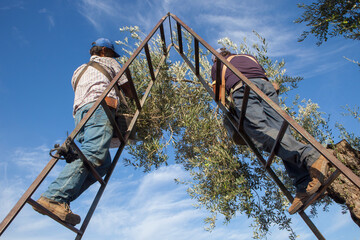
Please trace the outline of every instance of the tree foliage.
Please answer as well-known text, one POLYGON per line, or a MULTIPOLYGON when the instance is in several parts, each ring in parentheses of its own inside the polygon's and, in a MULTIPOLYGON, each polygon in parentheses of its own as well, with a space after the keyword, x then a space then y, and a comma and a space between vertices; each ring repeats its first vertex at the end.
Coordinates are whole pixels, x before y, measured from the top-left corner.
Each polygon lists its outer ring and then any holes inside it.
POLYGON ((310 5, 298 4, 298 7, 305 10, 301 17, 294 22, 299 23, 306 22, 306 25, 311 29, 308 31, 304 31, 298 41, 303 41, 309 34, 313 34, 318 40, 317 45, 320 45, 330 37, 341 35, 349 39, 360 40, 360 4, 359 0, 320 0, 310 5))
MULTIPOLYGON (((343 125, 344 124, 338 123, 337 122, 336 127, 340 130, 341 136, 341 138, 346 140, 352 147, 353 148, 359 151, 360 151, 360 136, 356 136, 358 135, 354 133, 349 133, 343 125)), ((342 114, 345 116, 350 116, 354 118, 359 124, 360 122, 360 111, 359 106, 355 106, 352 110, 348 105, 343 108, 347 111, 346 112, 342 114)))
MULTIPOLYGON (((289 204, 287 200, 265 172, 262 166, 248 148, 244 146, 237 146, 228 138, 222 122, 223 116, 210 96, 195 75, 190 70, 186 63, 181 61, 172 61, 170 56, 160 69, 159 76, 155 82, 149 98, 141 112, 137 124, 137 135, 138 141, 127 148, 128 152, 132 157, 126 160, 126 164, 148 171, 155 169, 168 162, 170 157, 174 157, 175 162, 182 165, 190 174, 190 179, 176 179, 179 184, 187 184, 189 195, 198 202, 198 207, 207 209, 210 214, 206 221, 210 230, 215 227, 218 216, 223 216, 225 222, 229 221, 238 214, 243 214, 253 219, 254 238, 261 238, 267 235, 270 228, 275 225, 288 231, 290 239, 295 239, 296 235, 291 226, 291 219, 286 212, 289 204)), ((301 77, 293 77, 286 74, 284 61, 279 61, 269 58, 267 54, 267 44, 264 38, 255 32, 259 41, 250 47, 245 38, 238 46, 226 37, 218 42, 233 52, 251 54, 255 56, 264 67, 271 81, 276 81, 280 86, 280 94, 285 97, 287 92, 297 87, 301 77)), ((296 100, 291 106, 285 106, 285 98, 281 98, 281 106, 307 130, 322 143, 326 144, 332 141, 325 114, 319 112, 317 105, 308 100, 300 101, 296 100)), ((145 55, 141 54, 131 65, 132 76, 138 93, 140 97, 144 95, 146 87, 150 80, 150 76, 145 55)), ((131 37, 117 42, 128 55, 121 58, 123 64, 134 51, 133 46, 139 46, 141 39, 141 33, 137 27, 125 27, 120 30, 128 33, 131 37)), ((200 47, 200 75, 210 83, 211 66, 208 60, 210 53, 200 47)), ((161 39, 158 37, 149 44, 153 66, 157 67, 162 56, 161 39)), ((294 190, 281 162, 277 158, 273 165, 273 169, 288 188, 294 190)), ((184 31, 185 53, 189 59, 193 59, 193 39, 184 31)), ((300 140, 300 136, 294 135, 300 140)))

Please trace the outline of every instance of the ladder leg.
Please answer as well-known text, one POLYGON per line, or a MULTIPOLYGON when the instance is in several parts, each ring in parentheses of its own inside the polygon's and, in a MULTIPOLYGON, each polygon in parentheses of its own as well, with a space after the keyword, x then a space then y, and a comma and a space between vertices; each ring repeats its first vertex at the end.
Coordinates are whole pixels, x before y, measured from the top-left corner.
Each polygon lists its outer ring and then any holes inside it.
POLYGON ((44 168, 38 176, 26 191, 4 219, 1 223, 0 226, 0 237, 2 234, 6 229, 21 210, 25 204, 32 195, 36 190, 48 174, 57 162, 58 160, 54 158, 52 158, 44 168))

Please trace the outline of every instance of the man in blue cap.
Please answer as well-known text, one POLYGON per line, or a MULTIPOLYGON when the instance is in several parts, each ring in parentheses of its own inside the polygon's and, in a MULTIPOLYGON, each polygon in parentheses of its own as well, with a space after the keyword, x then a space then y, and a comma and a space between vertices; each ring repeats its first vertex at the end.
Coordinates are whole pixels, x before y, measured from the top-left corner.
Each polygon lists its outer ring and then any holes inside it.
MULTIPOLYGON (((115 51, 114 46, 111 41, 105 38, 101 38, 92 43, 90 51, 90 63, 82 65, 75 70, 71 81, 75 94, 73 109, 73 115, 75 119, 75 125, 77 125, 108 86, 111 80, 120 71, 121 67, 115 58, 120 57, 115 51)), ((72 213, 69 206, 71 201, 75 200, 85 190, 96 181, 92 174, 86 167, 81 159, 77 159, 67 164, 59 175, 49 186, 37 202, 59 217, 63 221, 73 225, 80 223, 81 219, 79 215, 72 213)), ((93 165, 101 176, 105 175, 111 164, 111 159, 109 151, 110 143, 113 133, 113 128, 102 106, 99 106, 93 115, 77 135, 76 140, 81 143, 82 151, 86 157, 93 165)), ((119 103, 119 98, 116 93, 115 89, 112 89, 105 99, 114 116, 119 103)), ((131 93, 127 79, 124 75, 118 80, 118 84, 127 97, 131 97, 131 93)), ((41 209, 33 208, 39 212, 45 214, 41 209)))

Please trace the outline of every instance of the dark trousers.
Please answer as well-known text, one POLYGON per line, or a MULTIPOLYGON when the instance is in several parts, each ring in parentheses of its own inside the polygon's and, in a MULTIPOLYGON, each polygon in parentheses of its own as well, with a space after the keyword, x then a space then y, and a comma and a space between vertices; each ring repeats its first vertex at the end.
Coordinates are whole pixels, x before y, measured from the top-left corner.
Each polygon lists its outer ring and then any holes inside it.
MULTIPOLYGON (((244 130, 253 141, 255 145, 260 151, 271 152, 273 146, 282 124, 284 120, 271 107, 252 91, 250 91, 244 124, 244 130)), ((282 159, 288 174, 294 181, 294 185, 298 192, 304 192, 310 180, 308 168, 321 156, 312 146, 301 143, 295 140, 291 134, 289 128, 288 128, 281 142, 277 155, 282 159)), ((274 88, 270 82, 260 78, 249 79, 265 94, 273 101, 277 104, 279 104, 278 96, 274 88)), ((244 92, 244 86, 233 92, 233 97, 237 112, 240 116, 244 92)))

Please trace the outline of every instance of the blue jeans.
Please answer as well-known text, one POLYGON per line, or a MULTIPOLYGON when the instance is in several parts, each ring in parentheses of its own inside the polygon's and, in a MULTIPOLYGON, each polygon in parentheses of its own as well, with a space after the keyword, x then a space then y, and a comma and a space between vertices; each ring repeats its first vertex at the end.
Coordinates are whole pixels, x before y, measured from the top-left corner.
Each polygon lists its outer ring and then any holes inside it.
MULTIPOLYGON (((92 116, 80 131, 76 138, 77 141, 81 143, 81 149, 86 158, 90 161, 101 176, 105 175, 111 164, 111 157, 109 151, 110 142, 113 135, 113 128, 102 106, 99 106, 92 116)), ((41 195, 45 197, 62 203, 69 203, 74 200, 91 185, 96 181, 96 180, 92 174, 84 164, 81 159, 77 159, 74 161, 67 164, 59 175, 49 186, 47 191, 41 195)), ((89 103, 78 110, 75 115, 75 125, 77 125, 90 109, 93 103, 89 103)), ((115 110, 112 110, 113 116, 115 115, 115 110)))
MULTIPOLYGON (((244 130, 253 141, 256 147, 260 150, 270 153, 275 142, 283 121, 282 117, 278 114, 266 103, 257 95, 252 91, 250 91, 244 124, 244 130)), ((288 174, 293 180, 297 191, 300 192, 304 192, 310 180, 308 168, 321 156, 312 146, 303 144, 295 140, 291 134, 289 128, 288 128, 281 142, 277 155, 282 159, 288 174)), ((274 102, 279 105, 278 95, 270 82, 260 78, 248 79, 253 82, 256 86, 274 102)), ((240 116, 244 92, 244 86, 234 92, 233 96, 238 116, 240 116)))

